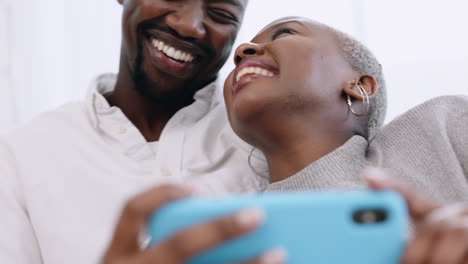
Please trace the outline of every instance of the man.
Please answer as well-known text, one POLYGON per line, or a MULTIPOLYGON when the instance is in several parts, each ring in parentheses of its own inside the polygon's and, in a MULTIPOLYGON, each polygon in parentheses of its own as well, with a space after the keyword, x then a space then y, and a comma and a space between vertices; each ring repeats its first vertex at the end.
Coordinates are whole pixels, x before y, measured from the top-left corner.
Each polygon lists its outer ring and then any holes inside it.
MULTIPOLYGON (((123 37, 119 75, 105 75, 97 79, 85 101, 67 104, 57 110, 41 115, 30 123, 0 140, 0 263, 34 264, 39 263, 95 263, 103 260, 107 263, 122 262, 128 257, 117 255, 137 245, 131 243, 134 233, 116 233, 117 238, 114 242, 121 242, 119 250, 112 250, 103 258, 104 250, 108 247, 115 224, 127 200, 153 186, 159 186, 170 181, 179 182, 191 180, 203 191, 230 192, 255 190, 265 183, 253 174, 247 164, 249 147, 235 136, 227 123, 223 106, 218 106, 212 98, 216 86, 215 81, 218 71, 228 57, 242 21, 247 0, 118 0, 123 7, 123 37)), ((252 230, 261 220, 261 213, 253 210, 202 226, 173 239, 173 241, 192 241, 183 244, 190 247, 184 254, 193 254, 233 236, 252 230), (204 236, 198 236, 201 230, 204 236)), ((118 225, 141 225, 141 212, 147 213, 164 202, 187 193, 184 188, 172 185, 165 185, 129 201, 118 225)), ((158 254, 136 262, 172 263, 182 256, 180 243, 168 243, 158 247, 158 254)))

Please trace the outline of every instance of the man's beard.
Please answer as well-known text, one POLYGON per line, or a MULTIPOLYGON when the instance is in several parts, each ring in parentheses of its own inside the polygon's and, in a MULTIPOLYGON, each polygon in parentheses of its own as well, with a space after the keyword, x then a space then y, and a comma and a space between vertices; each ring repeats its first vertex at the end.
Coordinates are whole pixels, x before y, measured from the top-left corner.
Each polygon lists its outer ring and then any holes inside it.
POLYGON ((141 41, 139 41, 138 47, 138 51, 132 70, 131 74, 135 89, 139 92, 138 93, 151 102, 157 104, 169 105, 174 106, 185 105, 190 104, 193 100, 193 96, 197 89, 193 88, 197 86, 189 85, 185 85, 190 83, 186 81, 178 87, 164 91, 161 86, 162 84, 155 80, 151 80, 148 76, 143 69, 143 60, 144 60, 141 41))

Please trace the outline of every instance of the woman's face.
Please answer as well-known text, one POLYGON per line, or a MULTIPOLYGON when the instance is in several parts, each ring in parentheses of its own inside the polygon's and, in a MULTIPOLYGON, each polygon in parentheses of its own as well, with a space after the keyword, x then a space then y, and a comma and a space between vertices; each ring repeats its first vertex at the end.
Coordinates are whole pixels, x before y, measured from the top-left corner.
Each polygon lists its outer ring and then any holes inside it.
POLYGON ((229 119, 233 128, 240 137, 254 145, 254 141, 272 129, 281 129, 291 122, 306 122, 317 119, 319 115, 325 120, 340 118, 340 114, 347 115, 347 108, 343 96, 343 87, 355 74, 348 62, 342 56, 334 35, 322 26, 303 18, 285 18, 274 22, 261 31, 249 44, 243 44, 236 50, 235 59, 236 67, 226 80, 224 88, 224 93, 229 119))

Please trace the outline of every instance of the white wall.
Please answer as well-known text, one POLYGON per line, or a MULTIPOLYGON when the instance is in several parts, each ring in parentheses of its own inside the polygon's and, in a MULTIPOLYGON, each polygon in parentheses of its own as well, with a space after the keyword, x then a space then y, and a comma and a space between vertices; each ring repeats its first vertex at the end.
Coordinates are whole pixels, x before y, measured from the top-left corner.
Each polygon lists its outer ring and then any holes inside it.
POLYGON ((388 81, 390 106, 389 117, 392 117, 421 102, 438 95, 451 94, 463 94, 468 95, 468 85, 465 80, 468 75, 468 1, 461 0, 439 1, 432 0, 420 1, 406 1, 402 0, 384 1, 368 1, 366 3, 366 14, 365 19, 367 43, 382 61, 388 81))
POLYGON ((11 80, 11 48, 9 40, 11 27, 10 24, 11 20, 9 16, 10 12, 9 3, 3 0, 0 3, 0 133, 8 126, 13 123, 14 117, 14 97, 11 80))
MULTIPOLYGON (((466 28, 468 24, 468 2, 464 0, 414 0, 410 1, 332 0, 321 1, 299 0, 251 0, 242 32, 239 37, 238 43, 250 40, 257 31, 274 19, 288 15, 298 15, 310 17, 350 33, 367 44, 377 55, 384 67, 389 87, 390 105, 388 119, 429 98, 444 94, 468 94, 468 86, 463 82, 468 73, 468 36, 466 28)), ((83 98, 92 77, 103 72, 115 72, 118 67, 120 40, 120 7, 115 0, 82 0, 78 1, 58 0, 0 0, 0 133, 15 124, 25 122, 38 113, 55 107, 67 101, 83 98)), ((223 77, 233 66, 229 62, 221 73, 223 77)))
MULTIPOLYGON (((0 38, 7 34, 7 42, 0 41, 0 61, 4 61, 4 52, 9 48, 7 55, 11 62, 7 68, 8 74, 0 76, 0 133, 16 124, 25 122, 39 113, 56 107, 70 100, 75 100, 83 98, 91 78, 102 72, 115 72, 118 68, 120 37, 120 7, 116 1, 102 1, 88 0, 78 1, 56 0, 0 0, 0 6, 9 6, 5 16, 1 15, 0 20, 0 38), (2 110, 14 107, 13 113, 2 110), (7 17, 7 28, 1 27, 7 17), (12 106, 4 106, 12 100, 12 106)), ((0 7, 0 12, 7 10, 0 7)))

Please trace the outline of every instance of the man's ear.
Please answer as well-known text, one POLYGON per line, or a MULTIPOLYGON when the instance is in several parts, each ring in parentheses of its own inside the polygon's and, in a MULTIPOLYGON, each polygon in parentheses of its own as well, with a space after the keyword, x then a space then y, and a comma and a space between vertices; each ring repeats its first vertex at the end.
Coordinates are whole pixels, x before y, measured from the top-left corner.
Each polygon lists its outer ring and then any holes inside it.
POLYGON ((358 81, 356 80, 350 81, 346 83, 344 89, 343 88, 344 93, 348 95, 352 98, 360 101, 364 101, 365 100, 365 96, 358 86, 360 86, 363 88, 368 95, 369 99, 371 99, 377 95, 379 87, 377 82, 375 78, 369 75, 364 75, 360 77, 358 81))
POLYGON ((117 0, 119 3, 120 4, 122 5, 124 1, 125 0, 117 0))

